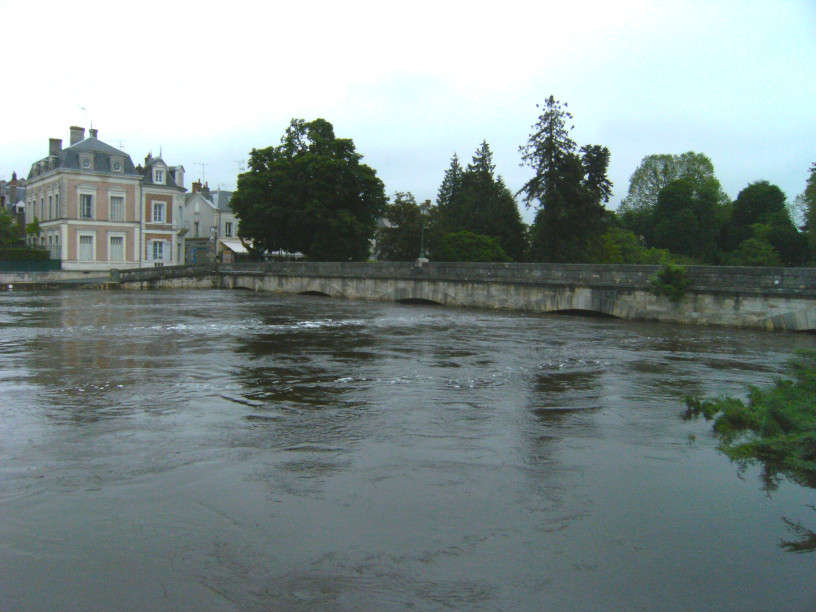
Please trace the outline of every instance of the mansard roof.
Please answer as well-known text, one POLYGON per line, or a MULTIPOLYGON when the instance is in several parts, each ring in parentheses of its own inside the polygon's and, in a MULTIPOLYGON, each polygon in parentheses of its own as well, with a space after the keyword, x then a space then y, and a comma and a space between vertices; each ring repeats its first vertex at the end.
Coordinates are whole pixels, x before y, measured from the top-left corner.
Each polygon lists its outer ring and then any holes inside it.
POLYGON ((46 157, 33 163, 28 176, 29 180, 45 172, 58 169, 84 171, 80 164, 81 155, 90 154, 93 158, 92 170, 88 170, 94 173, 108 173, 119 176, 140 177, 129 155, 125 152, 109 145, 93 137, 88 137, 67 148, 61 150, 58 155, 46 157), (115 171, 113 167, 114 159, 122 165, 122 171, 115 171))
POLYGON ((145 167, 143 173, 143 185, 154 185, 153 178, 153 167, 158 165, 161 166, 164 171, 165 182, 155 186, 164 187, 169 187, 179 189, 183 191, 186 190, 182 187, 179 187, 175 181, 173 175, 169 172, 170 168, 166 162, 160 157, 153 158, 151 157, 146 160, 145 167))

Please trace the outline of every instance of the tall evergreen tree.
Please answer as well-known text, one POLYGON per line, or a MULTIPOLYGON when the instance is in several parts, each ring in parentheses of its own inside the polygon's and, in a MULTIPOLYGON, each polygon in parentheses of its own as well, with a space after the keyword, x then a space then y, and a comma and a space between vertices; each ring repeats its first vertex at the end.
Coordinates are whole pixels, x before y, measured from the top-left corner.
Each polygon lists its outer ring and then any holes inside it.
POLYGON ((451 159, 450 167, 446 171, 444 177, 437 194, 437 204, 441 213, 446 215, 449 208, 453 215, 457 207, 461 193, 461 183, 463 172, 457 153, 454 153, 451 159))
POLYGON ((572 116, 561 103, 550 96, 525 146, 520 147, 523 163, 533 168, 535 174, 521 189, 528 204, 536 204, 538 209, 531 233, 532 240, 531 253, 533 259, 560 262, 586 261, 590 256, 590 247, 599 237, 604 227, 606 212, 602 203, 609 200, 612 184, 606 174, 609 161, 609 149, 598 145, 589 145, 581 148, 579 156, 576 144, 570 136, 572 116))
POLYGON ((500 246, 512 259, 519 261, 524 258, 526 250, 525 229, 515 199, 500 176, 496 176, 491 149, 486 141, 480 145, 466 169, 462 170, 456 155, 452 157, 452 162, 439 189, 439 212, 442 232, 450 234, 465 231, 475 234, 498 239, 500 246))

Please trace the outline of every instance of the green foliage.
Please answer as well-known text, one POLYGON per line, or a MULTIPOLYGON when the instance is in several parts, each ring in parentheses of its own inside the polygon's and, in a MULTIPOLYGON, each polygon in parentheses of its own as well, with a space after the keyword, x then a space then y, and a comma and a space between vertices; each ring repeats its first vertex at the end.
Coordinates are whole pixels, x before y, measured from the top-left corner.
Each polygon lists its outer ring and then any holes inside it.
POLYGON ((14 244, 20 239, 18 225, 11 213, 4 207, 0 205, 0 247, 6 247, 14 244))
POLYGON ((383 219, 383 224, 377 230, 375 235, 377 255, 378 259, 389 261, 411 261, 417 258, 420 252, 423 230, 423 221, 420 207, 411 193, 396 192, 394 204, 387 205, 383 219))
POLYGON ((765 388, 750 387, 747 404, 739 399, 724 397, 712 400, 687 399, 686 419, 701 415, 707 420, 714 419, 713 431, 720 441, 720 448, 730 459, 745 464, 759 462, 763 467, 763 478, 767 488, 774 488, 782 476, 807 487, 816 487, 816 350, 801 350, 790 362, 788 367, 789 377, 777 380, 772 386, 765 388))
POLYGON ((605 228, 606 212, 602 204, 611 196, 612 184, 607 177, 609 150, 599 145, 587 145, 576 151, 576 144, 570 137, 572 116, 561 103, 550 96, 525 146, 520 147, 524 164, 533 168, 535 174, 522 188, 527 204, 537 203, 538 209, 531 233, 531 259, 536 261, 575 262, 589 261, 594 244, 605 228))
POLYGON ((377 219, 381 216, 386 204, 383 184, 373 169, 362 163, 352 140, 335 138, 332 124, 320 118, 310 122, 293 119, 277 147, 253 150, 250 156, 249 171, 239 176, 237 189, 230 203, 240 220, 239 237, 247 241, 252 240, 255 252, 284 250, 290 252, 300 251, 313 260, 343 261, 367 259, 370 240, 374 234, 377 219))
POLYGON ((487 236, 475 234, 467 231, 462 231, 443 236, 437 249, 433 253, 435 261, 466 262, 510 262, 511 258, 505 253, 497 239, 487 236))
POLYGON ((685 268, 673 262, 669 259, 665 259, 656 273, 656 274, 649 279, 653 294, 657 296, 666 296, 671 302, 677 302, 685 295, 688 285, 688 281, 685 268))
POLYGON ((809 178, 807 179, 805 191, 801 195, 805 210, 805 226, 807 234, 807 239, 812 260, 816 261, 816 162, 811 167, 809 178))
POLYGON ((621 213, 632 211, 652 211, 657 203, 659 192, 670 183, 680 179, 687 179, 696 184, 714 180, 718 191, 718 199, 721 204, 727 203, 728 198, 722 191, 716 178, 713 163, 705 154, 690 151, 679 155, 660 154, 646 156, 632 175, 627 196, 623 199, 620 209, 621 213))
POLYGON ((754 237, 743 241, 736 250, 726 256, 725 261, 728 265, 737 266, 768 267, 775 267, 783 265, 779 255, 772 245, 766 240, 754 237))
POLYGON ((515 260, 523 260, 527 248, 524 225, 514 197, 501 178, 495 174, 495 166, 492 162, 492 153, 487 142, 483 142, 472 158, 472 162, 463 171, 455 154, 438 191, 440 233, 453 233, 464 231, 496 238, 506 253, 515 260))
MULTIPOLYGON (((732 214, 722 230, 719 242, 723 251, 734 251, 739 249, 744 242, 752 238, 770 244, 774 250, 779 261, 778 265, 801 265, 808 257, 807 237, 798 231, 791 218, 786 202, 786 197, 780 188, 765 181, 760 181, 751 184, 740 192, 732 207, 732 214)), ((739 258, 740 253, 733 253, 730 259, 739 258)))
POLYGON ((43 261, 49 259, 49 251, 42 249, 36 248, 16 247, 18 248, 8 247, 4 248, 0 248, 0 260, 15 261, 43 261))
POLYGON ((719 182, 709 179, 695 182, 688 178, 684 178, 671 182, 660 191, 653 215, 655 222, 653 232, 653 246, 667 249, 671 252, 688 256, 703 261, 712 262, 716 259, 717 247, 716 240, 719 230, 717 219, 717 212, 719 193, 719 182))
POLYGON ((27 236, 35 237, 35 238, 39 236, 41 229, 37 217, 34 217, 32 222, 26 225, 25 230, 27 236))
POLYGON ((632 232, 619 227, 613 226, 607 230, 589 250, 591 263, 612 264, 658 264, 669 256, 669 252, 663 249, 648 248, 643 244, 643 240, 632 232))
POLYGON ((631 177, 628 194, 621 203, 618 214, 622 226, 643 238, 647 246, 668 249, 673 253, 712 262, 716 257, 716 237, 727 215, 728 198, 721 188, 710 159, 705 154, 689 152, 678 155, 659 154, 646 156, 631 177), (664 194, 664 202, 660 204, 660 194, 678 181, 687 186, 683 191, 675 187, 664 194))

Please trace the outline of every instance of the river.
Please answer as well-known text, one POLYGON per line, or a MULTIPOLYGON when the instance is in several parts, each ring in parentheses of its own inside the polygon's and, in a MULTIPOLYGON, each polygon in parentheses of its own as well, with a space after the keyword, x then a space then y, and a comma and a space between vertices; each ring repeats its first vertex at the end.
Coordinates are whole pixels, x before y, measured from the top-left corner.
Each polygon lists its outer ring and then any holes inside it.
POLYGON ((771 382, 797 347, 816 348, 816 336, 454 309, 224 291, 0 293, 0 610, 11 610, 816 610, 816 555, 786 552, 779 542, 794 538, 784 519, 816 526, 816 492, 785 482, 767 493, 756 468, 741 470, 718 452, 708 423, 682 421, 685 395, 746 394, 746 385, 771 382))

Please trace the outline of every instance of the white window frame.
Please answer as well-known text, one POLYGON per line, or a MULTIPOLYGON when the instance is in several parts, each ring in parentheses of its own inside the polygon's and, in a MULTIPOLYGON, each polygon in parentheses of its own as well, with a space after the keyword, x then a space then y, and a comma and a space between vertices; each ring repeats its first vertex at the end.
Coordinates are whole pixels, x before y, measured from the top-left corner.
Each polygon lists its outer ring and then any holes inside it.
POLYGON ((153 170, 153 184, 165 184, 165 170, 157 168, 153 170))
POLYGON ((127 245, 126 234, 122 232, 108 232, 108 261, 114 262, 123 262, 127 260, 127 245), (113 238, 120 238, 122 241, 122 249, 121 258, 114 259, 111 246, 113 238))
POLYGON ((233 235, 233 222, 229 221, 225 221, 224 236, 227 237, 232 237, 233 235))
POLYGON ((151 201, 151 223, 166 223, 167 210, 167 206, 166 202, 160 201, 151 201), (157 211, 161 211, 161 215, 157 215, 157 211))
POLYGON ((77 231, 77 261, 96 261, 96 233, 91 231, 77 231), (92 259, 84 259, 82 256, 82 237, 89 237, 91 240, 91 251, 92 259))
POLYGON ((125 222, 127 218, 126 210, 126 193, 118 191, 108 192, 109 208, 109 220, 115 222, 125 222), (121 214, 121 218, 117 219, 114 218, 114 210, 113 203, 114 198, 120 198, 122 203, 121 214))
POLYGON ((147 257, 148 261, 166 262, 170 260, 170 241, 159 239, 151 239, 147 241, 147 257), (156 253, 157 247, 161 252, 160 257, 156 257, 156 253))
POLYGON ((95 219, 96 215, 95 216, 96 193, 93 191, 80 189, 78 192, 78 219, 95 219), (90 197, 90 216, 84 216, 83 201, 83 197, 90 197))

